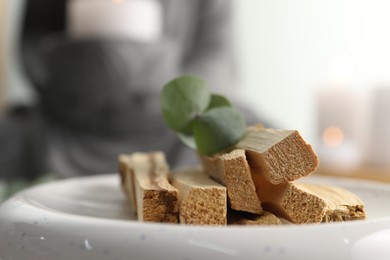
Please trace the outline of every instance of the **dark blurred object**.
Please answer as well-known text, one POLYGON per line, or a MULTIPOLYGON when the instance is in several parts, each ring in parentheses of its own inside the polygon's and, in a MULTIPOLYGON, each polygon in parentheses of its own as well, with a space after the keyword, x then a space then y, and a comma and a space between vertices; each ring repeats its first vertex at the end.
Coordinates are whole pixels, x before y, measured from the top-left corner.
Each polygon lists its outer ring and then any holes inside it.
MULTIPOLYGON (((115 39, 109 40, 72 40, 65 37, 65 9, 67 1, 32 0, 27 2, 22 39, 22 52, 26 71, 39 96, 39 108, 29 108, 19 116, 13 113, 0 123, 0 134, 1 142, 7 138, 7 147, 2 147, 0 155, 0 167, 8 165, 7 176, 14 176, 18 174, 33 176, 48 171, 53 171, 64 177, 79 175, 104 173, 116 171, 118 154, 139 151, 161 150, 165 152, 172 167, 196 163, 195 153, 184 148, 172 132, 167 129, 160 114, 159 94, 164 83, 173 78, 182 74, 193 74, 204 78, 209 82, 213 92, 223 93, 230 98, 234 98, 235 73, 232 40, 231 0, 160 0, 163 10, 164 23, 163 36, 160 41, 144 44, 136 41, 115 39), (30 164, 35 166, 26 170, 30 164), (11 152, 6 154, 7 149, 11 152)), ((258 122, 257 117, 246 108, 248 122, 258 122)))
POLYGON ((37 108, 30 108, 18 107, 8 112, 8 116, 0 120, 0 138, 1 142, 0 157, 0 177, 3 179, 13 179, 22 177, 29 180, 33 180, 37 175, 39 173, 43 173, 47 170, 45 160, 46 156, 45 133, 45 129, 43 126, 43 120, 40 113, 37 108))

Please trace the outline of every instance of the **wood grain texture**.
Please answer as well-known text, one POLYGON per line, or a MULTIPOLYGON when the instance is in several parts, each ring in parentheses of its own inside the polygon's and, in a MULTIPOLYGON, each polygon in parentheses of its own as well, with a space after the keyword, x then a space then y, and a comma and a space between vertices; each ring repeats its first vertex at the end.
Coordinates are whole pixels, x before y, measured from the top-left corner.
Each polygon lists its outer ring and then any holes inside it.
POLYGON ((205 172, 212 178, 223 185, 226 186, 229 204, 229 207, 235 210, 248 212, 256 214, 260 214, 263 212, 260 201, 257 196, 255 186, 252 179, 250 169, 246 158, 245 151, 241 149, 236 149, 231 152, 219 154, 212 157, 201 156, 201 159, 205 172))
POLYGON ((264 210, 269 211, 280 217, 284 218, 289 221, 296 224, 315 223, 321 223, 328 208, 325 200, 304 187, 301 184, 288 182, 289 183, 283 183, 276 185, 270 183, 261 175, 256 173, 252 175, 256 187, 257 193, 262 203, 264 210))
POLYGON ((225 187, 210 179, 208 175, 204 173, 201 169, 184 169, 173 172, 170 177, 173 186, 179 190, 179 204, 180 224, 193 224, 202 225, 206 224, 217 225, 226 225, 227 204, 226 189, 225 187))
POLYGON ((317 157, 311 146, 304 141, 298 131, 294 130, 281 130, 267 129, 259 127, 250 127, 245 135, 242 139, 235 147, 245 150, 250 167, 257 172, 265 177, 271 184, 278 184, 293 181, 308 175, 315 171, 319 162, 317 157))
POLYGON ((129 202, 132 209, 135 214, 137 214, 137 208, 135 191, 134 176, 134 172, 132 162, 132 155, 130 154, 122 154, 118 156, 118 169, 120 176, 121 183, 121 187, 129 202))
POLYGON ((121 176, 121 184, 127 195, 134 210, 137 214, 138 220, 148 222, 157 222, 178 223, 178 191, 168 181, 168 175, 169 167, 162 152, 153 152, 151 153, 135 153, 128 155, 119 155, 119 168, 121 176))
POLYGON ((320 197, 325 200, 328 206, 324 217, 322 222, 338 222, 354 220, 361 220, 366 218, 363 201, 353 193, 343 188, 328 185, 310 184, 301 184, 305 189, 309 190, 320 197))

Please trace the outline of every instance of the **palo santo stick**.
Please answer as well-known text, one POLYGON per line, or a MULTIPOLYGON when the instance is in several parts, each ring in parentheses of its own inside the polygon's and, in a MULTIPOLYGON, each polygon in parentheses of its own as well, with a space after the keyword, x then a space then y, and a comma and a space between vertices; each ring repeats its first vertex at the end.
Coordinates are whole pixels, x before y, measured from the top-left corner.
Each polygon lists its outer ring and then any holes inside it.
POLYGON ((364 202, 354 194, 347 190, 339 187, 330 186, 326 185, 312 184, 302 184, 302 186, 321 197, 327 202, 328 208, 323 219, 323 222, 334 222, 365 219, 366 215, 364 211, 364 202))
POLYGON ((293 130, 280 130, 266 129, 259 127, 249 127, 246 134, 235 147, 246 150, 249 164, 251 168, 264 176, 267 180, 273 184, 278 184, 295 180, 308 175, 314 171, 318 165, 318 159, 311 146, 305 142, 298 132, 293 130))
POLYGON ((134 173, 132 169, 133 167, 131 161, 131 155, 127 154, 122 154, 118 156, 119 167, 119 171, 121 182, 121 187, 126 196, 130 203, 130 206, 136 216, 137 213, 137 209, 135 193, 134 178, 134 173))
POLYGON ((230 210, 229 209, 228 216, 228 224, 231 225, 281 225, 282 223, 280 219, 270 212, 264 211, 262 215, 253 214, 249 213, 230 210))
POLYGON ((245 151, 241 149, 236 149, 228 153, 219 154, 212 157, 201 156, 201 160, 206 173, 218 182, 226 186, 227 190, 228 200, 231 208, 235 210, 244 211, 257 214, 261 214, 263 212, 260 201, 257 196, 254 184, 251 175, 250 169, 245 155, 245 151))
POLYGON ((292 183, 283 183, 276 185, 269 183, 263 176, 253 172, 252 177, 256 187, 257 193, 264 209, 273 213, 280 217, 282 217, 291 222, 296 224, 313 223, 321 223, 328 208, 326 201, 310 191, 300 184, 292 183))
POLYGON ((226 225, 227 202, 226 201, 226 188, 212 180, 200 169, 182 169, 171 174, 172 185, 179 190, 179 218, 181 224, 205 224, 226 225))
POLYGON ((129 194, 133 193, 135 194, 136 210, 138 216, 138 220, 148 222, 161 222, 178 223, 178 192, 168 181, 167 176, 169 168, 166 162, 164 154, 161 152, 155 152, 151 153, 132 153, 127 159, 128 170, 133 174, 127 179, 125 178, 126 183, 132 183, 126 180, 133 178, 134 189, 130 186, 126 188, 129 194))

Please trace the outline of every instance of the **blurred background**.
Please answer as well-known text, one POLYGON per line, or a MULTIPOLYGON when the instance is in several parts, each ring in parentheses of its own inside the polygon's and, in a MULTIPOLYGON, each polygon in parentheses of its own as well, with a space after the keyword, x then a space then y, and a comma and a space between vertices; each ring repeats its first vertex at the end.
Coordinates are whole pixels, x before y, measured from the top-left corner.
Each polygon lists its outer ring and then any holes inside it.
POLYGON ((351 168, 366 165, 385 167, 390 165, 389 117, 390 47, 390 37, 387 31, 390 24, 390 18, 387 14, 390 9, 390 2, 381 0, 363 1, 311 1, 307 0, 289 1, 265 1, 246 0, 235 1, 236 23, 236 32, 240 62, 242 94, 255 110, 266 114, 283 129, 298 129, 304 137, 312 144, 319 155, 323 166, 329 164, 339 168, 351 168))
MULTIPOLYGON (((280 129, 297 129, 306 140, 312 144, 320 159, 322 167, 365 176, 376 170, 381 175, 385 175, 390 164, 390 122, 388 114, 390 110, 390 36, 388 30, 390 26, 390 2, 385 0, 331 0, 327 1, 311 0, 273 0, 234 0, 229 8, 216 13, 219 18, 226 12, 231 12, 232 37, 221 40, 233 44, 226 54, 234 54, 235 63, 234 94, 258 121, 267 121, 270 126, 280 129)), ((20 49, 21 30, 27 0, 0 0, 0 45, 1 49, 0 70, 0 106, 3 113, 10 104, 26 106, 37 102, 37 94, 24 67, 20 49)), ((101 9, 92 7, 94 0, 75 0, 72 7, 68 7, 66 34, 74 39, 82 39, 92 35, 107 38, 130 34, 144 42, 153 42, 163 30, 159 24, 160 7, 152 3, 160 1, 143 1, 153 5, 143 9, 146 14, 154 18, 139 26, 126 26, 126 24, 134 24, 134 20, 124 21, 128 15, 124 14, 126 3, 133 0, 105 0, 107 19, 112 22, 98 23, 93 16, 102 17, 101 9), (122 3, 122 13, 110 7, 122 3), (89 2, 86 12, 81 2, 89 2)), ((211 28, 231 21, 220 19, 211 28)), ((220 31, 216 29, 208 32, 217 37, 220 31)), ((214 11, 221 7, 220 1, 215 1, 214 11)), ((223 86, 218 86, 218 92, 224 91, 223 86)), ((212 56, 211 52, 204 55, 212 56)), ((216 80, 210 82, 225 82, 216 80)))

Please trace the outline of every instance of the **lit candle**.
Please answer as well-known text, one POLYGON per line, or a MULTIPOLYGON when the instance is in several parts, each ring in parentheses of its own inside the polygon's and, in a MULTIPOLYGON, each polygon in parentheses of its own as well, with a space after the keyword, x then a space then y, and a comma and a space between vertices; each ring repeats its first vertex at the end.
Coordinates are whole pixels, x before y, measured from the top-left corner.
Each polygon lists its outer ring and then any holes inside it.
POLYGON ((161 37, 162 27, 162 10, 160 2, 153 0, 69 0, 67 8, 67 32, 70 38, 77 39, 95 38, 102 39, 129 39, 137 41, 148 42, 156 41, 161 37))
POLYGON ((322 134, 322 140, 319 152, 321 162, 331 167, 344 169, 353 168, 359 166, 362 160, 362 152, 361 148, 358 143, 352 141, 345 137, 344 133, 342 129, 336 126, 330 126, 325 128, 322 134))
POLYGON ((358 91, 351 88, 336 87, 323 90, 319 93, 317 103, 318 107, 317 112, 317 123, 320 146, 319 152, 320 160, 325 164, 330 164, 339 167, 343 164, 347 167, 357 166, 367 160, 363 151, 367 151, 370 144, 369 136, 370 126, 370 95, 365 91, 358 91), (337 143, 336 146, 331 144, 337 143))

